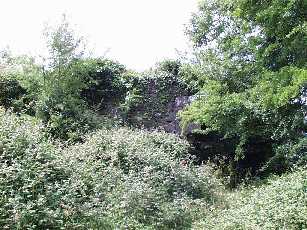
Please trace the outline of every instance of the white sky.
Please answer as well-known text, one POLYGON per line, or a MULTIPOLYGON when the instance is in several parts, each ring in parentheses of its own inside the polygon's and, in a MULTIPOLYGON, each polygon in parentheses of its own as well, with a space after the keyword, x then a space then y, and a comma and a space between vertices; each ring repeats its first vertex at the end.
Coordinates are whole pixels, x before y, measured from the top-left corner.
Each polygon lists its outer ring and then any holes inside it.
POLYGON ((129 68, 137 70, 143 70, 155 64, 156 62, 165 58, 176 58, 177 54, 176 50, 183 51, 188 48, 188 40, 184 33, 184 24, 188 24, 192 12, 195 12, 197 8, 197 0, 89 0, 85 1, 79 0, 0 0, 0 49, 9 46, 12 51, 17 54, 26 53, 32 55, 36 55, 44 53, 45 42, 42 33, 46 23, 53 24, 60 19, 64 12, 67 16, 68 20, 77 30, 79 34, 86 37, 89 44, 88 47, 92 50, 96 56, 102 56, 109 49, 106 56, 117 60, 129 68))

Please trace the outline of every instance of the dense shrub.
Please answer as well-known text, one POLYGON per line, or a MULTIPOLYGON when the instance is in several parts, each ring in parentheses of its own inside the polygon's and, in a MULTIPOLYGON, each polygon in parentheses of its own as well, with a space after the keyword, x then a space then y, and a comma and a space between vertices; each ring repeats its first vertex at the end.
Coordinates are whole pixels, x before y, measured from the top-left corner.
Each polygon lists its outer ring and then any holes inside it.
POLYGON ((199 213, 195 211, 219 201, 220 182, 214 177, 210 167, 201 167, 193 166, 191 160, 186 154, 189 147, 185 141, 181 140, 175 136, 163 133, 139 131, 123 128, 103 129, 88 137, 85 143, 71 146, 61 150, 60 146, 51 143, 46 139, 42 124, 32 118, 25 116, 19 117, 15 115, 1 111, 0 118, 0 190, 1 194, 0 203, 0 225, 5 228, 36 229, 70 228, 85 229, 91 228, 106 229, 146 229, 183 229, 188 228, 199 213))
POLYGON ((8 79, 2 76, 0 76, 0 105, 5 107, 6 108, 11 108, 17 106, 18 102, 18 98, 19 100, 25 93, 25 89, 21 87, 18 81, 14 79, 8 79))
POLYGON ((202 221, 194 223, 193 229, 306 229, 307 225, 307 206, 306 202, 307 176, 307 169, 297 169, 296 171, 279 177, 272 177, 266 184, 259 186, 244 188, 232 193, 230 193, 227 199, 228 206, 223 209, 219 208, 214 209, 206 215, 202 221))
POLYGON ((51 38, 49 46, 51 56, 49 66, 45 65, 37 64, 34 58, 27 56, 13 56, 9 54, 0 57, 1 70, 0 75, 0 105, 6 108, 13 108, 15 112, 26 113, 39 119, 44 123, 48 134, 54 138, 73 142, 80 141, 84 134, 99 127, 99 123, 103 123, 102 119, 97 116, 96 111, 90 110, 90 106, 98 105, 98 100, 101 108, 105 106, 110 98, 116 100, 125 93, 121 91, 123 86, 120 82, 120 75, 126 70, 123 66, 117 63, 104 59, 85 58, 76 53, 79 42, 74 39, 68 25, 64 24, 50 34, 51 38), (67 45, 73 47, 64 47, 67 45), (109 95, 112 90, 113 94, 109 95))
POLYGON ((126 71, 125 67, 119 63, 108 59, 101 59, 88 59, 83 62, 88 65, 88 77, 86 81, 87 86, 81 93, 81 98, 85 100, 92 108, 100 112, 105 114, 109 112, 112 107, 116 107, 121 102, 125 99, 126 89, 123 76, 126 71))
POLYGON ((290 164, 294 165, 295 166, 302 166, 307 165, 307 138, 302 138, 298 143, 291 147, 288 158, 289 158, 290 164))
POLYGON ((24 56, 13 57, 9 52, 5 55, 0 56, 0 105, 7 109, 12 109, 16 112, 26 112, 33 115, 33 109, 31 104, 36 94, 39 90, 39 85, 35 83, 37 83, 37 78, 41 77, 37 73, 37 66, 35 66, 34 61, 30 57, 24 56), (28 85, 31 84, 31 87, 28 85))
POLYGON ((290 169, 294 167, 307 165, 307 139, 303 137, 303 138, 299 139, 299 141, 295 143, 290 143, 283 145, 278 148, 277 147, 277 152, 275 156, 270 159, 262 168, 261 171, 264 173, 268 173, 268 171, 271 173, 280 173, 284 171, 286 170, 284 169, 290 169))
POLYGON ((100 218, 102 222, 107 223, 113 228, 119 228, 180 229, 189 227, 194 217, 194 208, 217 201, 219 182, 212 175, 209 167, 195 167, 186 154, 188 147, 187 143, 172 135, 155 132, 137 131, 124 128, 114 130, 101 130, 89 138, 87 142, 73 146, 65 151, 63 162, 69 162, 69 168, 76 172, 73 178, 71 187, 78 188, 80 194, 86 195, 84 202, 76 202, 70 205, 81 205, 77 208, 90 220, 88 226, 100 218))
POLYGON ((45 129, 48 135, 54 138, 74 143, 82 140, 83 136, 87 133, 93 131, 101 126, 105 123, 105 119, 99 116, 93 111, 88 109, 86 105, 81 101, 77 98, 69 97, 66 94, 66 98, 61 97, 61 93, 57 95, 53 95, 43 98, 36 102, 36 117, 43 121, 45 129))
POLYGON ((5 229, 12 229, 17 228, 22 229, 49 228, 53 227, 58 229, 63 223, 63 213, 60 207, 60 199, 65 193, 62 185, 63 181, 67 179, 66 171, 56 160, 58 152, 44 137, 41 124, 32 118, 23 116, 19 117, 9 114, 5 114, 2 109, 0 112, 0 201, 0 226, 5 229))
POLYGON ((76 38, 64 16, 61 25, 54 29, 46 31, 49 51, 48 63, 38 65, 34 58, 26 56, 12 57, 8 51, 0 55, 0 107, 0 135, 0 226, 4 229, 239 229, 307 229, 306 191, 307 187, 306 160, 306 90, 307 86, 306 51, 303 38, 306 34, 305 5, 301 0, 285 1, 273 1, 262 4, 246 0, 234 1, 200 1, 200 11, 192 17, 189 33, 196 48, 194 60, 183 65, 179 61, 165 60, 157 64, 155 68, 140 74, 127 71, 123 65, 106 59, 85 58, 81 38, 76 38), (239 188, 233 191, 222 190, 223 185, 210 165, 196 165, 188 143, 176 136, 162 132, 140 130, 117 126, 110 117, 120 118, 129 125, 151 129, 163 127, 162 121, 171 128, 177 128, 177 124, 170 124, 177 119, 175 105, 179 106, 178 97, 195 95, 193 103, 181 113, 182 124, 187 127, 192 121, 201 124, 201 130, 191 134, 206 137, 205 141, 194 137, 195 145, 206 156, 219 164, 215 169, 234 185, 245 180, 245 175, 260 176, 272 173, 279 175, 258 184, 239 188), (282 175, 287 169, 293 172, 282 175), (109 115, 107 120, 100 114, 109 115), (115 127, 107 127, 109 123, 115 127))

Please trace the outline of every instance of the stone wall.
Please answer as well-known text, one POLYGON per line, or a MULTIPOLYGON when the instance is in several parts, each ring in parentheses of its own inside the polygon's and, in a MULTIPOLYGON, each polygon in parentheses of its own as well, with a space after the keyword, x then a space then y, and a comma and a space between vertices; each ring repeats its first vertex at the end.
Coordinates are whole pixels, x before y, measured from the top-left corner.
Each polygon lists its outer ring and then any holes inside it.
POLYGON ((136 98, 138 98, 137 102, 130 106, 127 116, 127 123, 140 128, 151 129, 159 129, 171 133, 180 134, 181 132, 179 119, 176 114, 186 106, 191 103, 193 97, 189 96, 189 92, 176 76, 172 75, 165 75, 159 76, 149 76, 140 79, 134 83, 134 92, 137 92, 136 98))
MULTIPOLYGON (((187 106, 193 101, 195 97, 193 96, 177 96, 174 101, 169 102, 168 106, 168 110, 166 116, 163 120, 162 123, 163 129, 167 132, 176 134, 180 135, 183 133, 180 126, 180 121, 178 117, 178 112, 182 110, 187 106)), ((184 132, 186 134, 190 133, 194 129, 200 128, 200 126, 196 124, 190 124, 184 132)))

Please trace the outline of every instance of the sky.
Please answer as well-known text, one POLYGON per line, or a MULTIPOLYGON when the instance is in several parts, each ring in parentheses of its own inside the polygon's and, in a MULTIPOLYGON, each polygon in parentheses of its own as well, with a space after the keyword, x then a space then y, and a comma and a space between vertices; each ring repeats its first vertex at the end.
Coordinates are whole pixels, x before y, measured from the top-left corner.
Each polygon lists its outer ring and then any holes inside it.
POLYGON ((43 31, 46 25, 56 25, 60 20, 62 15, 66 14, 67 19, 78 34, 86 38, 88 49, 92 51, 94 56, 103 56, 114 59, 127 66, 128 68, 140 71, 144 70, 152 66, 157 62, 167 58, 177 58, 179 53, 188 50, 190 46, 187 36, 184 33, 185 27, 189 22, 192 13, 197 10, 197 0, 86 0, 0 0, 0 28, 1 32, 0 41, 0 50, 8 46, 12 50, 13 54, 29 54, 33 56, 42 55, 46 55, 46 43, 43 35, 43 31))

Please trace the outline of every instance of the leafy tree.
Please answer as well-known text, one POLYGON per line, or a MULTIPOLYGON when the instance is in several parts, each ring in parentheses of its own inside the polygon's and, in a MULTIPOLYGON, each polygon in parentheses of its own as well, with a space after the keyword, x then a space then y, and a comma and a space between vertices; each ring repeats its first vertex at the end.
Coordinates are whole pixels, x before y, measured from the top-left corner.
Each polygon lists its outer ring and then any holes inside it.
POLYGON ((65 15, 63 15, 62 20, 60 25, 55 28, 49 27, 46 28, 45 34, 47 41, 47 45, 49 49, 50 58, 49 56, 50 61, 49 65, 58 70, 61 74, 61 70, 68 66, 72 61, 76 59, 80 59, 84 54, 84 42, 82 37, 77 37, 73 30, 70 27, 65 15))
MULTIPOLYGON (((93 68, 88 62, 84 61, 84 50, 82 38, 77 37, 64 16, 60 25, 54 28, 49 28, 45 33, 50 54, 48 64, 40 68, 39 77, 39 84, 37 96, 35 100, 35 108, 36 116, 44 121, 47 127, 48 131, 52 136, 66 140, 79 140, 82 135, 96 126, 94 113, 88 110, 87 105, 81 97, 81 92, 88 87, 87 84, 89 77, 89 73, 93 68)), ((33 84, 28 81, 28 88, 32 86, 31 92, 33 89, 33 84)))
MULTIPOLYGON (((258 158, 263 160, 260 165, 251 162, 245 167, 251 167, 258 171, 269 160, 276 156, 278 148, 287 143, 295 143, 304 136, 300 133, 306 128, 303 122, 306 105, 302 97, 307 85, 306 38, 306 4, 302 0, 284 1, 267 1, 263 4, 259 4, 255 1, 240 0, 236 1, 204 1, 200 3, 199 12, 193 15, 188 32, 195 45, 198 63, 193 71, 192 79, 197 82, 199 90, 199 99, 181 114, 184 125, 192 121, 200 122, 205 129, 205 134, 214 131, 220 133, 226 138, 235 138, 235 154, 233 158, 236 170, 240 170, 240 163, 251 155, 249 146, 258 139, 265 143, 269 143, 275 154, 269 149, 258 158)), ((283 153, 280 170, 287 168, 287 162, 285 153, 283 153)))
POLYGON ((157 63, 156 66, 157 66, 156 71, 160 71, 168 73, 176 76, 179 75, 181 64, 179 60, 166 59, 162 61, 157 63))
POLYGON ((108 106, 115 106, 124 100, 126 92, 126 87, 124 81, 124 75, 126 72, 126 68, 121 64, 117 62, 111 60, 98 58, 91 58, 83 61, 84 63, 89 66, 88 73, 89 76, 86 81, 87 88, 83 89, 81 93, 82 98, 95 110, 97 110, 103 113, 108 112, 108 106))
POLYGON ((42 84, 41 80, 42 76, 41 67, 35 63, 34 58, 25 55, 19 56, 13 56, 11 52, 4 50, 0 58, 1 65, 2 67, 0 72, 1 86, 1 100, 0 104, 6 108, 6 109, 13 108, 15 112, 22 112, 34 115, 35 111, 34 102, 39 94, 42 84))
POLYGON ((100 119, 89 107, 102 111, 110 104, 118 103, 123 100, 126 92, 124 82, 122 76, 126 70, 124 66, 116 62, 110 60, 97 58, 89 58, 84 55, 85 51, 82 38, 77 37, 64 16, 61 24, 54 28, 47 28, 45 33, 49 50, 48 62, 38 66, 34 58, 26 56, 13 57, 9 52, 3 52, 1 60, 0 103, 7 108, 12 107, 19 112, 24 112, 37 117, 43 121, 47 128, 49 133, 54 137, 66 140, 79 140, 82 135, 88 131, 94 129, 98 123, 101 123, 100 119))
POLYGON ((259 30, 261 31, 262 37, 261 44, 258 50, 258 54, 262 65, 271 70, 278 70, 283 67, 289 66, 306 67, 307 43, 307 2, 303 0, 285 0, 281 1, 275 0, 265 1, 260 4, 256 1, 240 0, 236 5, 235 3, 234 13, 243 20, 248 21, 258 26, 259 30))

